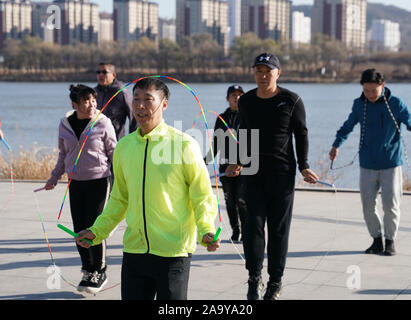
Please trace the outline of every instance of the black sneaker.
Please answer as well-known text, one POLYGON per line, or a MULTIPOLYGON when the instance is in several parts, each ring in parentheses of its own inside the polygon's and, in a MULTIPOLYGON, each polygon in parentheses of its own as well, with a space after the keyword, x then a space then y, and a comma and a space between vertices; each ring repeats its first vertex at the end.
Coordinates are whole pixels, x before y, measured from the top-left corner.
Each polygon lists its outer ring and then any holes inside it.
POLYGON ((236 230, 234 231, 233 232, 233 233, 231 237, 231 240, 234 242, 238 242, 239 240, 240 232, 236 230))
POLYGON ((266 300, 278 300, 280 296, 281 292, 282 286, 281 282, 277 283, 273 282, 268 282, 267 284, 267 288, 263 299, 266 300))
POLYGON ((263 289, 263 285, 261 277, 250 277, 248 281, 248 287, 247 300, 259 300, 260 298, 260 293, 263 289))
POLYGON ((81 292, 85 292, 88 284, 91 273, 85 270, 81 270, 82 274, 83 274, 82 279, 79 284, 77 288, 78 291, 81 292))
POLYGON ((97 272, 99 271, 95 271, 92 273, 88 273, 87 271, 88 276, 83 276, 83 280, 80 283, 78 287, 78 291, 82 292, 86 292, 91 294, 95 294, 102 290, 105 285, 106 285, 107 281, 107 277, 105 271, 97 272))
POLYGON ((396 254, 395 245, 394 247, 394 242, 393 240, 385 239, 385 248, 384 255, 388 256, 392 256, 396 254))
POLYGON ((232 242, 235 243, 239 244, 243 242, 242 237, 241 238, 238 236, 236 237, 232 236, 231 239, 232 242))
POLYGON ((365 252, 367 254, 378 254, 383 253, 384 249, 382 237, 377 237, 379 238, 374 238, 374 240, 372 244, 365 252))

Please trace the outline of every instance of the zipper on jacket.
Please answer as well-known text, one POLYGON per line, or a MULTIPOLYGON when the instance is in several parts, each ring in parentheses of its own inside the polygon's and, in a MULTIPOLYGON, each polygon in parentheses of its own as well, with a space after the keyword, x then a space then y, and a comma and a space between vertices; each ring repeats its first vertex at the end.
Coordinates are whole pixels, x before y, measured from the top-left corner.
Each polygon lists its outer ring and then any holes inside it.
POLYGON ((145 187, 146 169, 147 159, 148 145, 149 141, 147 138, 147 141, 145 149, 144 163, 143 178, 142 193, 143 213, 144 229, 146 242, 147 244, 147 254, 149 253, 150 247, 148 239, 147 227, 146 222, 145 203, 145 187))

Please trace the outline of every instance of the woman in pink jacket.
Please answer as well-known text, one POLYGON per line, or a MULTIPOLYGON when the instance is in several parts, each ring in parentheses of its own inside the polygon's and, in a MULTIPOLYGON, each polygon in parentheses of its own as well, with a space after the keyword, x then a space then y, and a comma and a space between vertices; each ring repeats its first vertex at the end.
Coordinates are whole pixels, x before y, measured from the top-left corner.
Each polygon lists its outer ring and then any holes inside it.
MULTIPOLYGON (((114 128, 109 118, 100 114, 88 138, 75 169, 69 190, 71 214, 75 233, 92 226, 95 220, 103 210, 109 195, 112 157, 116 143, 116 137, 114 128)), ((59 154, 57 163, 44 189, 49 190, 54 188, 58 181, 64 173, 71 174, 78 154, 90 127, 98 115, 96 98, 97 94, 92 88, 82 85, 70 85, 70 97, 74 110, 67 113, 60 123, 59 128, 59 154)), ((105 242, 87 249, 77 246, 81 258, 83 278, 76 289, 90 293, 98 293, 107 282, 105 256, 106 246, 105 242)))

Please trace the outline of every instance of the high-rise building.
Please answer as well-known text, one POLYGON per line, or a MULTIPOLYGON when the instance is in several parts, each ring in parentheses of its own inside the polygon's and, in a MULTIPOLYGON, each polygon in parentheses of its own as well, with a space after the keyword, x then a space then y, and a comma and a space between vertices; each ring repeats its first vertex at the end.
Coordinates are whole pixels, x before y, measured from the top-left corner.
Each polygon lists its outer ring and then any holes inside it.
POLYGON ((181 40, 186 36, 196 33, 208 33, 212 35, 213 39, 217 41, 222 46, 227 53, 228 49, 228 34, 229 30, 228 25, 228 3, 220 0, 176 0, 176 22, 177 42, 181 43, 181 40))
POLYGON ((61 12, 61 29, 55 28, 55 42, 61 45, 70 45, 78 43, 98 44, 98 36, 100 24, 99 11, 98 5, 87 0, 55 0, 54 4, 60 8, 61 12))
POLYGON ((291 0, 242 0, 242 33, 253 32, 261 39, 269 38, 283 42, 288 42, 290 38, 290 24, 291 4, 291 0))
POLYGON ((371 28, 369 34, 369 46, 372 51, 399 51, 401 40, 401 36, 400 27, 399 23, 396 23, 389 20, 373 20, 371 28))
POLYGON ((143 37, 146 37, 154 41, 158 41, 158 4, 144 0, 114 0, 114 8, 113 12, 114 24, 114 39, 118 41, 123 41, 126 43, 137 40, 143 37))
MULTIPOLYGON (((55 9, 55 5, 51 2, 37 2, 32 4, 32 35, 35 36, 40 37, 43 41, 48 42, 54 42, 54 29, 55 25, 48 25, 48 21, 51 17, 51 15, 55 13, 51 11, 55 9), (53 9, 49 11, 49 8, 53 9)), ((51 22, 55 23, 55 19, 51 22)))
POLYGON ((228 0, 229 14, 228 12, 229 18, 229 44, 231 45, 235 37, 240 36, 241 36, 241 0, 228 0))
POLYGON ((311 41, 311 19, 310 17, 306 17, 303 12, 295 11, 292 14, 291 40, 293 45, 298 46, 298 44, 309 44, 311 41))
POLYGON ((98 37, 98 43, 100 44, 106 41, 113 41, 114 39, 114 22, 110 14, 106 13, 100 13, 100 27, 98 37))
POLYGON ((2 48, 5 40, 10 38, 15 39, 22 39, 26 35, 30 35, 32 31, 32 8, 30 0, 0 0, 0 48, 2 48))
POLYGON ((364 50, 366 43, 366 0, 314 0, 312 23, 312 34, 320 33, 327 35, 332 39, 340 40, 347 48, 364 50))
POLYGON ((173 19, 169 19, 159 18, 159 39, 168 39, 173 41, 176 42, 176 27, 175 20, 173 19))

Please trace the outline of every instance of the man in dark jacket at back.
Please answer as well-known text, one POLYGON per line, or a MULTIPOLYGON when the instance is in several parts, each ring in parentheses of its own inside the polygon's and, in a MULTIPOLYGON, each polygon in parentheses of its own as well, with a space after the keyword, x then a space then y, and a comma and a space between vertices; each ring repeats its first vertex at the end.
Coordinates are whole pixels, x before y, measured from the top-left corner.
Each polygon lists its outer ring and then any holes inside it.
MULTIPOLYGON (((117 141, 125 135, 125 127, 126 119, 129 118, 129 134, 137 129, 137 123, 132 113, 132 97, 127 90, 124 90, 116 96, 104 110, 103 114, 110 118, 115 129, 117 141)), ((109 99, 125 85, 116 78, 115 66, 112 64, 103 62, 99 64, 97 71, 96 70, 98 85, 94 88, 97 93, 97 103, 99 109, 103 108, 109 99)))

